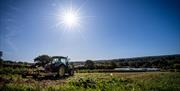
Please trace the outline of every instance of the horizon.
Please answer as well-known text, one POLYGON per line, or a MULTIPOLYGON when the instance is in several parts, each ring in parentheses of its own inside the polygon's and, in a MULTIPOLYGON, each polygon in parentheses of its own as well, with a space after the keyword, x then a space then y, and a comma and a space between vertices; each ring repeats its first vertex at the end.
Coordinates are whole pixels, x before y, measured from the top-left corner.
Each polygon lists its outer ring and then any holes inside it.
MULTIPOLYGON (((97 59, 91 60, 93 59, 79 60, 71 60, 70 58, 70 62, 84 62, 88 60, 97 61, 103 61, 110 60, 123 59, 129 59, 140 58, 153 57, 165 56, 169 56, 180 55, 180 54, 169 54, 167 55, 153 55, 145 56, 141 56, 127 57, 114 58, 104 59, 97 59)), ((19 62, 23 62, 34 63, 34 60, 30 60, 32 61, 28 60, 30 61, 26 60, 27 61, 23 60, 10 60, 6 59, 3 61, 10 61, 19 62)), ((45 53, 44 55, 46 55, 45 53)))
POLYGON ((143 57, 150 56, 169 55, 180 54, 180 5, 179 7, 180 1, 176 0, 171 1, 169 0, 152 0, 148 1, 142 0, 115 0, 113 1, 103 0, 34 0, 29 1, 19 0, 17 1, 13 0, 1 0, 0 7, 0 51, 3 51, 3 59, 8 60, 32 62, 34 58, 40 55, 45 54, 52 56, 67 56, 71 58, 72 62, 80 60, 86 61, 87 59, 93 60, 116 59, 122 58, 126 58, 143 57))

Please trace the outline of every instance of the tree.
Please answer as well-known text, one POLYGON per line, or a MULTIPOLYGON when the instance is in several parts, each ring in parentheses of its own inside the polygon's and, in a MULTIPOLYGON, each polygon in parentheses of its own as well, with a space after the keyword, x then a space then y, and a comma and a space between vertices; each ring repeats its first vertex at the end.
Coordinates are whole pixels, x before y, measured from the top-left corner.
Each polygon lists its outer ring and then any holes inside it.
POLYGON ((174 64, 174 68, 176 69, 180 69, 180 64, 174 64))
POLYGON ((91 60, 87 60, 85 63, 85 67, 89 69, 94 69, 95 67, 94 62, 91 60))
POLYGON ((110 64, 112 68, 116 68, 117 66, 116 62, 112 61, 111 60, 110 64))
POLYGON ((135 62, 133 61, 129 61, 128 63, 129 67, 135 67, 135 62))
POLYGON ((52 61, 52 58, 50 56, 46 55, 41 55, 37 57, 34 59, 34 63, 35 61, 38 66, 43 66, 44 68, 44 66, 52 61))
POLYGON ((0 65, 4 64, 3 63, 3 59, 0 58, 0 65))
POLYGON ((2 57, 3 53, 4 52, 0 51, 0 59, 2 57))
POLYGON ((0 65, 3 64, 3 59, 1 58, 3 54, 2 50, 1 52, 0 50, 0 65))

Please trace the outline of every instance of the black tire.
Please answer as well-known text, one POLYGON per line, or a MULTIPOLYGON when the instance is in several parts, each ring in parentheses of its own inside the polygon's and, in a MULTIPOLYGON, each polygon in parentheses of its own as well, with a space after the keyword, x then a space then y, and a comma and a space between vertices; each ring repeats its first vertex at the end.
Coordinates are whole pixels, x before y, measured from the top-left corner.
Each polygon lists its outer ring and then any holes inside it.
POLYGON ((62 64, 59 68, 58 72, 58 76, 61 77, 63 77, 65 74, 65 66, 63 65, 62 64))

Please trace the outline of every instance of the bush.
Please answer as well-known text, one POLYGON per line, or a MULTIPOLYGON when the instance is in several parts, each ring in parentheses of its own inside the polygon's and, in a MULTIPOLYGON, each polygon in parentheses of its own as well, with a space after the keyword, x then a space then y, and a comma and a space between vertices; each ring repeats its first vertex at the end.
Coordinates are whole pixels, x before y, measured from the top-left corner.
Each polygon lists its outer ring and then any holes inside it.
POLYGON ((174 64, 174 68, 176 69, 180 69, 180 64, 174 64))
POLYGON ((168 71, 173 72, 175 72, 175 69, 168 69, 168 71))

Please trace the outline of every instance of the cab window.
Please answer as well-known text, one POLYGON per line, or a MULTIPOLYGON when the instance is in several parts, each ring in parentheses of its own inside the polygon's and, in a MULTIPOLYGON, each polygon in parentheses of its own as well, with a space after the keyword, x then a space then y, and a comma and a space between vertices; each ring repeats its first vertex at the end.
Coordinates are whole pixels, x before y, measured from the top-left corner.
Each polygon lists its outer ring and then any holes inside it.
POLYGON ((62 57, 61 62, 66 65, 66 59, 63 59, 62 57))
POLYGON ((59 59, 57 58, 53 58, 52 64, 53 63, 57 63, 59 59))

